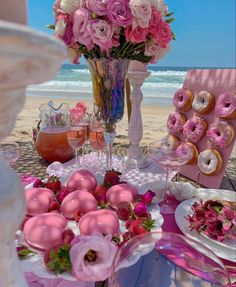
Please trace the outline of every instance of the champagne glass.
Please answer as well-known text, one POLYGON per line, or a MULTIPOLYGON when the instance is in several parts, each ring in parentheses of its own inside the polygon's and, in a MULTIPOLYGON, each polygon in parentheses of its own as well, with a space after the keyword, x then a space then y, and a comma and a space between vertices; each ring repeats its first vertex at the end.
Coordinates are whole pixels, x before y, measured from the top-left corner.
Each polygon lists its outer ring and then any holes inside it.
POLYGON ((179 234, 162 232, 154 232, 140 235, 134 237, 122 244, 117 253, 113 262, 112 274, 109 278, 109 287, 149 287, 184 286, 188 287, 199 286, 231 286, 230 277, 228 272, 222 261, 209 249, 196 240, 179 234))
POLYGON ((14 165, 19 158, 20 156, 20 146, 15 142, 5 142, 0 144, 0 153, 6 162, 10 165, 14 165))
POLYGON ((160 204, 161 212, 163 214, 173 214, 175 211, 177 204, 175 199, 174 196, 170 195, 168 188, 168 182, 170 170, 172 170, 176 171, 183 165, 187 162, 187 158, 182 158, 177 154, 175 150, 168 149, 164 149, 162 145, 163 145, 163 141, 155 141, 149 144, 149 154, 152 160, 160 166, 164 168, 166 173, 165 180, 166 186, 165 191, 165 195, 164 202, 163 200, 160 204))
MULTIPOLYGON (((86 131, 85 144, 89 139, 89 133, 90 123, 90 119, 89 114, 86 113, 82 119, 77 123, 78 126, 84 128, 86 131)), ((84 145, 80 148, 82 148, 82 165, 84 169, 85 167, 85 160, 84 149, 84 145)))
POLYGON ((103 122, 98 120, 97 120, 95 116, 94 115, 91 119, 90 124, 90 128, 89 139, 91 147, 97 152, 97 158, 99 170, 101 170, 102 166, 101 158, 101 154, 106 144, 105 140, 103 122))
POLYGON ((78 169, 80 168, 80 159, 78 154, 80 149, 81 148, 82 148, 85 143, 86 139, 87 130, 85 127, 81 126, 72 126, 68 129, 67 134, 67 136, 68 144, 74 149, 76 157, 76 161, 75 168, 78 169))

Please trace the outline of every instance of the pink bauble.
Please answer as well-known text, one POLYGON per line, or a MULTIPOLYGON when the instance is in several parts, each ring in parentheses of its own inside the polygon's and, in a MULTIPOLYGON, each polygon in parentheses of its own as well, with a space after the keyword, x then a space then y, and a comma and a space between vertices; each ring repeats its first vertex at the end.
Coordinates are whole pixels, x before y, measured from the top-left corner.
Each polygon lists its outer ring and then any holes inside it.
POLYGON ((117 216, 115 212, 111 210, 104 209, 100 209, 100 210, 90 212, 82 216, 78 224, 79 229, 81 234, 90 235, 94 233, 108 234, 112 234, 113 235, 119 233, 119 221, 117 216))
POLYGON ((64 216, 69 219, 74 219, 74 214, 77 209, 80 209, 82 213, 86 213, 88 212, 97 210, 97 202, 95 198, 92 194, 85 190, 77 190, 68 194, 63 200, 61 206, 61 211, 64 216))
POLYGON ((37 215, 27 220, 24 225, 23 231, 26 242, 33 247, 38 249, 45 250, 52 247, 59 245, 62 241, 62 236, 63 232, 67 225, 67 220, 61 215, 54 213, 42 213, 44 214, 37 215))
POLYGON ((54 193, 50 190, 46 188, 33 188, 26 190, 25 195, 26 195, 27 215, 33 216, 39 214, 48 212, 50 203, 53 201, 54 201, 54 193))
POLYGON ((81 189, 85 190, 85 189, 90 192, 93 193, 97 185, 97 182, 95 177, 90 171, 86 170, 81 170, 74 172, 70 177, 67 182, 67 187, 72 191, 81 189))
POLYGON ((127 184, 119 184, 113 186, 108 189, 106 194, 107 198, 107 199, 112 207, 116 209, 117 209, 119 204, 122 203, 128 203, 133 202, 138 192, 136 188, 127 184))

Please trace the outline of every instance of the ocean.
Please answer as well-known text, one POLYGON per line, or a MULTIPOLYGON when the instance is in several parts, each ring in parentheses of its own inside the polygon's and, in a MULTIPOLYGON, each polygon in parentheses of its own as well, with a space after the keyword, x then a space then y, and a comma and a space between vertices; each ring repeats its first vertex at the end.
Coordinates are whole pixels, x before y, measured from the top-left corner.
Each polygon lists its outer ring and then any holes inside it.
MULTIPOLYGON (((65 63, 61 67, 61 68, 54 79, 38 85, 32 85, 27 88, 27 95, 30 96, 58 98, 76 98, 79 100, 86 100, 88 97, 92 99, 92 84, 89 71, 86 65, 74 65, 65 63)), ((148 70, 151 74, 145 81, 142 87, 143 96, 143 102, 147 104, 152 104, 167 105, 171 104, 172 98, 176 90, 181 88, 188 69, 187 68, 167 67, 160 67, 152 65, 148 65, 148 70)))

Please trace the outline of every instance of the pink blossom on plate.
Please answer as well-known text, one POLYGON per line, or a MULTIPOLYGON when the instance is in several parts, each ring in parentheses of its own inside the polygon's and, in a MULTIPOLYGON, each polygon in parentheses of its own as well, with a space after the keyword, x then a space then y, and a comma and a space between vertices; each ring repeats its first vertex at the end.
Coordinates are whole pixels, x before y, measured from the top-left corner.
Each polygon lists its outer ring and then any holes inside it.
POLYGON ((71 118, 72 123, 74 124, 78 124, 84 116, 86 112, 87 107, 86 106, 84 103, 80 102, 78 103, 77 103, 75 107, 69 110, 71 118))
POLYGON ((107 8, 108 0, 86 0, 86 4, 87 8, 93 12, 94 13, 100 16, 106 15, 107 13, 107 8))
POLYGON ((89 29, 88 29, 91 17, 91 13, 86 9, 84 8, 80 8, 80 9, 75 11, 74 16, 73 32, 75 41, 77 41, 86 46, 87 49, 90 50, 94 47, 94 44, 91 37, 89 29))
POLYGON ((107 7, 107 16, 114 24, 119 25, 123 27, 125 27, 129 26, 132 22, 133 19, 129 5, 128 0, 109 0, 107 7))
POLYGON ((113 35, 115 30, 115 26, 111 23, 107 22, 109 21, 99 19, 95 19, 90 21, 89 30, 91 37, 94 43, 98 45, 102 51, 110 49, 112 46, 113 48, 113 35))
POLYGON ((102 281, 109 277, 112 271, 112 266, 114 258, 117 252, 118 248, 111 240, 111 236, 109 235, 104 237, 103 235, 97 234, 96 235, 86 236, 80 236, 79 242, 73 245, 70 251, 70 257, 72 265, 72 274, 78 279, 86 281, 102 281))
POLYGON ((148 33, 148 29, 139 27, 136 27, 133 31, 132 26, 130 26, 126 28, 125 33, 126 40, 131 42, 134 43, 140 43, 145 41, 148 33))
POLYGON ((129 3, 131 11, 132 14, 134 18, 133 19, 132 28, 134 29, 138 26, 142 27, 143 28, 148 28, 150 19, 151 19, 151 7, 150 0, 131 0, 129 3))

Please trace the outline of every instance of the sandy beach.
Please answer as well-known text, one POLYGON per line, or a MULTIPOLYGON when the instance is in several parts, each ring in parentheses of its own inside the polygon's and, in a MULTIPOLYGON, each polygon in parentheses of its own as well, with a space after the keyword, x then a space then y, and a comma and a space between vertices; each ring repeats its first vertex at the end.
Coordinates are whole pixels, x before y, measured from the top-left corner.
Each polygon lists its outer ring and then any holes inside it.
MULTIPOLYGON (((143 137, 141 145, 148 145, 152 141, 160 139, 167 133, 166 122, 169 112, 175 108, 169 106, 147 105, 142 104, 142 108, 143 128, 143 137)), ((32 128, 37 126, 39 119, 39 106, 44 103, 47 103, 51 98, 42 97, 44 98, 36 97, 31 97, 29 95, 26 99, 25 105, 24 107, 18 116, 15 127, 10 136, 9 139, 13 140, 22 141, 28 141, 32 139, 32 128)), ((125 144, 129 144, 128 137, 128 122, 127 113, 125 109, 125 113, 123 119, 117 125, 116 130, 117 134, 116 141, 118 143, 125 144)), ((65 98, 64 100, 60 99, 53 99, 55 106, 59 105, 60 103, 64 102, 68 103, 70 107, 73 107, 76 103, 80 101, 80 98, 76 99, 65 98)), ((90 112, 92 109, 92 102, 89 98, 88 101, 84 101, 88 107, 90 112)))

